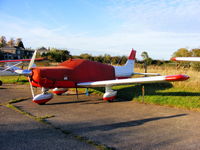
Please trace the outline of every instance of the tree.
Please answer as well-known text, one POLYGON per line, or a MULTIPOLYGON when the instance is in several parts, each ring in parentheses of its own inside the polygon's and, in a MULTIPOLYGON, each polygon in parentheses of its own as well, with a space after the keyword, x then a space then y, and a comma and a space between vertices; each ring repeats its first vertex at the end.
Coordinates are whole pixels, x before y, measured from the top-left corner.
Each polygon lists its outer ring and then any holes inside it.
MULTIPOLYGON (((172 57, 188 57, 192 56, 192 52, 185 48, 181 48, 179 49, 175 52, 173 53, 172 57)), ((186 67, 190 67, 190 62, 183 62, 179 61, 181 62, 177 62, 179 68, 181 66, 186 67)))
POLYGON ((112 64, 118 64, 119 60, 120 62, 120 57, 119 56, 116 56, 112 57, 112 61, 111 59, 112 64))
POLYGON ((141 55, 143 59, 143 60, 146 65, 151 65, 153 60, 151 59, 146 51, 144 51, 144 53, 143 51, 141 55))
POLYGON ((84 53, 80 55, 80 58, 88 60, 92 60, 92 55, 91 55, 87 53, 84 53))
MULTIPOLYGON (((198 62, 193 62, 192 61, 191 66, 194 70, 200 71, 200 63, 198 62)), ((200 49, 192 49, 191 52, 193 57, 200 57, 200 49)))
POLYGON ((188 57, 192 56, 192 51, 191 53, 188 49, 184 48, 181 48, 179 49, 175 52, 174 52, 172 56, 175 57, 188 57))
POLYGON ((0 47, 6 47, 7 46, 6 37, 5 36, 1 36, 0 39, 0 47))
POLYGON ((107 54, 106 54, 102 57, 104 57, 103 62, 103 63, 108 64, 112 63, 111 62, 111 56, 107 54))
POLYGON ((10 47, 14 47, 15 45, 15 40, 12 38, 10 38, 10 39, 7 43, 8 46, 10 47))
POLYGON ((101 55, 97 56, 95 56, 94 58, 94 62, 95 61, 103 63, 103 56, 101 55))
POLYGON ((120 63, 118 64, 123 65, 127 62, 127 57, 126 56, 122 56, 120 59, 120 63))
POLYGON ((22 48, 25 49, 24 45, 21 38, 17 38, 16 41, 16 47, 22 48))
POLYGON ((59 62, 65 61, 66 60, 70 58, 71 56, 69 51, 65 49, 66 50, 62 49, 58 49, 52 48, 50 51, 45 54, 42 55, 42 57, 45 57, 52 61, 59 62))

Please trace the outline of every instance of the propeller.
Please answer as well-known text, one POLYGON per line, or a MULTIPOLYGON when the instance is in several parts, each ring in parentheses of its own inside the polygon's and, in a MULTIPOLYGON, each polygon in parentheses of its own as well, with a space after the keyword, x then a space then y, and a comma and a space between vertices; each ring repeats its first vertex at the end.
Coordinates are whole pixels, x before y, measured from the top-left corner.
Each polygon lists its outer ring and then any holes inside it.
POLYGON ((29 70, 33 67, 36 56, 37 51, 36 49, 29 64, 28 69, 29 70))
POLYGON ((15 72, 21 75, 30 76, 30 75, 32 71, 30 69, 33 67, 35 67, 34 63, 36 56, 37 50, 34 51, 36 52, 34 52, 28 67, 29 68, 25 70, 17 69, 19 70, 15 70, 15 72))
POLYGON ((8 67, 1 72, 3 72, 15 67, 16 66, 22 63, 23 62, 20 62, 16 64, 8 67))
POLYGON ((30 75, 31 71, 30 69, 33 67, 36 56, 37 50, 34 51, 36 52, 34 52, 28 67, 28 71, 27 69, 28 72, 26 73, 29 73, 28 78, 31 91, 33 99, 34 97, 34 92, 33 87, 31 83, 30 75))
POLYGON ((30 87, 32 96, 34 98, 35 95, 34 94, 33 85, 32 87, 31 81, 29 76, 28 78, 30 87))

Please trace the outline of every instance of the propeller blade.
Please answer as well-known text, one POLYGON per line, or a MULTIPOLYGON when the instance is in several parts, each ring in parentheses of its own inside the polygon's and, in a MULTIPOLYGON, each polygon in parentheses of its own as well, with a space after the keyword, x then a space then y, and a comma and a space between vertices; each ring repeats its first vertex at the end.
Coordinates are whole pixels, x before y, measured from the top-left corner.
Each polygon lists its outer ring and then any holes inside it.
POLYGON ((29 64, 28 69, 29 71, 31 69, 34 63, 36 56, 37 51, 36 49, 33 55, 29 64))
POLYGON ((32 96, 34 98, 35 95, 34 94, 33 87, 31 83, 30 77, 28 77, 30 87, 32 96))
MULTIPOLYGON (((20 62, 16 64, 8 67, 1 72, 7 71, 8 70, 15 67, 14 66, 16 66, 22 63, 22 62, 20 62)), ((15 68, 16 68, 16 67, 15 68)))

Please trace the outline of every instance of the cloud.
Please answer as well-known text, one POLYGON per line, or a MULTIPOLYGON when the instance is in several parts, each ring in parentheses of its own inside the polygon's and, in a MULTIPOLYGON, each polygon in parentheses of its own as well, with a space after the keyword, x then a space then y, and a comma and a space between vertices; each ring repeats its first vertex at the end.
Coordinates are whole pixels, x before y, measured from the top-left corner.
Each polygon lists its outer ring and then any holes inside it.
MULTIPOLYGON (((41 46, 63 48, 69 48, 72 54, 86 53, 90 53, 94 55, 108 53, 112 55, 128 55, 131 48, 135 48, 138 52, 138 57, 143 51, 147 51, 152 58, 159 59, 169 59, 174 51, 183 47, 196 48, 200 46, 199 42, 200 40, 200 19, 198 15, 200 14, 200 9, 197 9, 200 3, 199 1, 191 0, 176 0, 172 1, 168 0, 165 1, 159 0, 154 1, 148 0, 139 1, 141 0, 112 0, 106 8, 109 13, 108 17, 113 17, 113 20, 121 21, 121 24, 117 24, 117 28, 113 23, 113 30, 103 34, 93 34, 89 31, 72 31, 68 24, 57 23, 57 26, 48 26, 49 22, 33 21, 28 21, 22 18, 6 15, 8 14, 0 14, 0 22, 1 34, 6 36, 15 38, 20 37, 22 38, 26 47, 37 48, 41 46)), ((101 32, 101 29, 97 28, 95 29, 101 32)))
POLYGON ((199 5, 200 5, 200 1, 196 0, 164 0, 166 1, 160 0, 154 0, 156 1, 148 0, 115 0, 117 1, 112 1, 114 5, 111 5, 110 9, 114 15, 120 19, 122 19, 126 27, 128 26, 133 27, 134 27, 136 31, 140 31, 144 29, 143 28, 151 30, 164 31, 189 32, 195 32, 198 28, 198 31, 200 31, 199 26, 200 20, 199 16, 200 12, 199 5))

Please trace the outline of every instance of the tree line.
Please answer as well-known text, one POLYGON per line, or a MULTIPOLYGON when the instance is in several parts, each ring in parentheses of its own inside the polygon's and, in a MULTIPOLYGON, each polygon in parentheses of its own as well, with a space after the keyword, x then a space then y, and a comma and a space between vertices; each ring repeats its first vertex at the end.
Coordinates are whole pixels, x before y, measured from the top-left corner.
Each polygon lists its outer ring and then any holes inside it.
MULTIPOLYGON (((95 61, 107 64, 121 65, 125 64, 127 60, 127 56, 112 56, 108 54, 107 54, 96 56, 90 55, 92 54, 85 53, 78 55, 71 55, 69 50, 65 49, 60 49, 52 48, 47 51, 47 52, 37 56, 39 57, 43 57, 49 59, 50 61, 57 62, 61 62, 66 60, 70 58, 75 59, 79 58, 80 59, 85 59, 93 61, 95 61)), ((150 65, 160 65, 172 63, 171 61, 157 60, 152 59, 146 51, 145 51, 141 53, 143 60, 136 60, 137 63, 143 65, 141 64, 150 65)), ((180 48, 172 54, 172 57, 200 57, 200 49, 196 48, 196 49, 189 50, 185 48, 180 48)), ((200 71, 200 63, 196 62, 178 62, 176 63, 178 67, 191 68, 200 71)))
POLYGON ((0 48, 8 47, 12 47, 10 48, 15 47, 25 48, 21 38, 13 39, 15 38, 9 38, 11 39, 7 41, 6 37, 5 36, 1 36, 0 39, 0 48))
MULTIPOLYGON (((90 55, 92 54, 85 53, 78 55, 71 55, 69 50, 65 49, 61 49, 51 48, 48 50, 47 49, 43 47, 43 49, 46 49, 46 52, 40 53, 37 54, 37 57, 43 57, 53 62, 62 62, 70 58, 75 59, 86 59, 91 61, 95 61, 107 64, 117 64, 122 65, 126 63, 127 59, 127 57, 125 56, 112 56, 108 54, 96 56, 90 55)), ((39 50, 41 49, 40 47, 39 50)))

